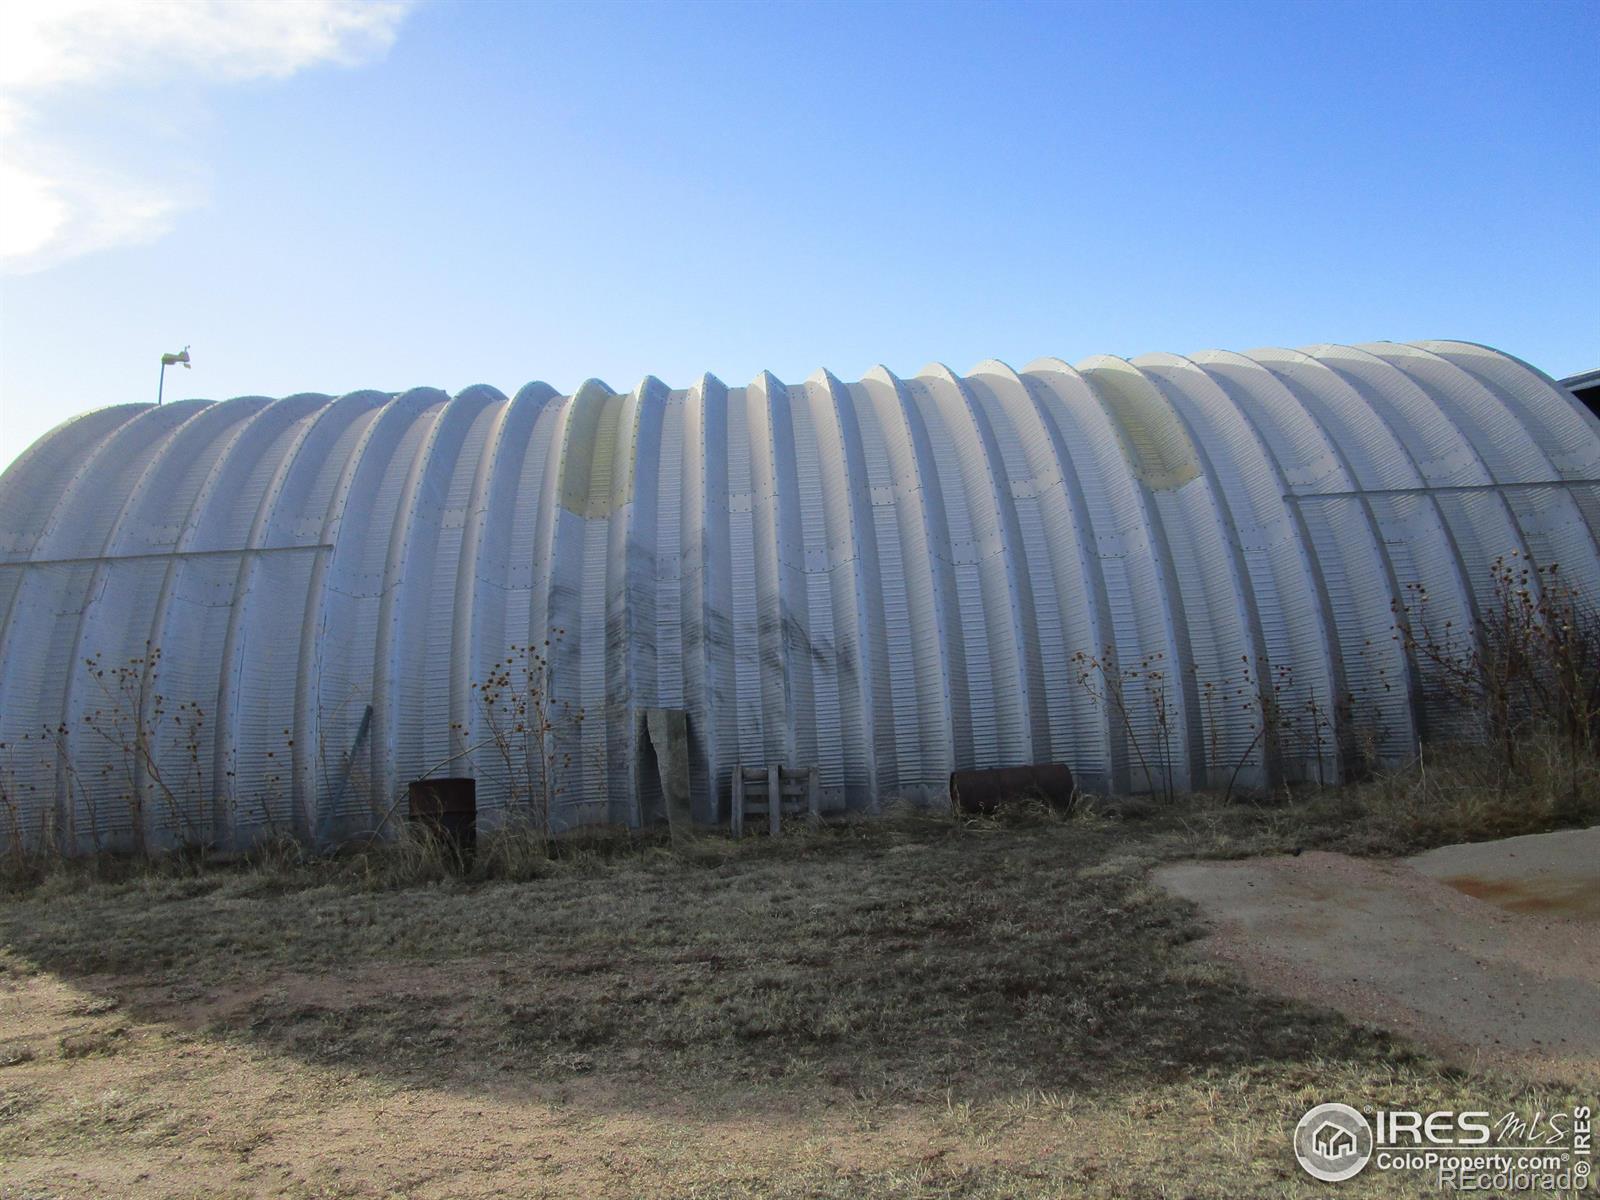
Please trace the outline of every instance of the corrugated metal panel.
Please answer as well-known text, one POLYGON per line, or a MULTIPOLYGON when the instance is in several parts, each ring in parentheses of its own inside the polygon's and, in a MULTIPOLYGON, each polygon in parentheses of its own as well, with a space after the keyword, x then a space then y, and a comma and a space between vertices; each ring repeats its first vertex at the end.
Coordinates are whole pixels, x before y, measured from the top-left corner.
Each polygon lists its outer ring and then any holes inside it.
POLYGON ((47 435, 0 478, 0 838, 54 836, 80 848, 200 840, 240 844, 272 832, 331 839, 377 826, 411 776, 442 767, 479 776, 485 820, 495 821, 515 790, 474 688, 503 664, 545 654, 557 774, 553 824, 639 821, 638 711, 649 706, 687 709, 695 814, 716 820, 736 761, 819 767, 830 804, 873 810, 896 798, 939 798, 953 768, 1059 760, 1089 786, 1134 789, 1219 782, 1233 768, 1334 778, 1354 756, 1404 757, 1419 738, 1449 735, 1420 703, 1439 678, 1392 636, 1396 608, 1459 640, 1491 597, 1496 560, 1559 565, 1563 577, 1600 599, 1600 422, 1546 376, 1510 357, 1465 342, 1115 358, 979 367, 967 378, 935 365, 904 381, 879 367, 849 386, 822 372, 793 387, 765 374, 743 389, 706 377, 684 392, 649 378, 625 395, 592 380, 570 398, 534 383, 509 400, 492 389, 137 406, 85 415, 47 435), (1274 755, 1255 740, 1265 706, 1292 709, 1274 755))

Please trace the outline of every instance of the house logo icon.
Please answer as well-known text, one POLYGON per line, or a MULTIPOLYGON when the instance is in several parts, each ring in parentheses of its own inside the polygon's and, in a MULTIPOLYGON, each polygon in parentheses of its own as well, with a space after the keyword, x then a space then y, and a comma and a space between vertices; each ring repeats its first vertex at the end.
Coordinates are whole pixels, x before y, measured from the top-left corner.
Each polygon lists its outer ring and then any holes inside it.
POLYGON ((1342 1158, 1355 1152, 1356 1143, 1354 1134, 1331 1121, 1327 1121, 1314 1132, 1312 1138, 1313 1147, 1326 1158, 1342 1158))
POLYGON ((1301 1119, 1295 1129, 1293 1141, 1296 1158, 1309 1175, 1324 1182, 1338 1182, 1353 1177, 1364 1168, 1372 1155, 1374 1143, 1371 1127, 1363 1114, 1348 1105, 1337 1103, 1327 1103, 1313 1107, 1301 1119))

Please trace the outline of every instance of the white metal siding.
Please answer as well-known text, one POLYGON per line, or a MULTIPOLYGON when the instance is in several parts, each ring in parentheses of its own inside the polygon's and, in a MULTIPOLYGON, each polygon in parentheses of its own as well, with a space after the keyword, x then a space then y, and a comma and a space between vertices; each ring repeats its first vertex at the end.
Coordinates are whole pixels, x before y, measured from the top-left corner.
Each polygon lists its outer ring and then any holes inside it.
POLYGON ((1215 783, 1238 762, 1258 780, 1279 769, 1336 780, 1356 743, 1393 760, 1441 733, 1420 704, 1436 671, 1393 637, 1396 605, 1464 637, 1491 594, 1496 559, 1547 565, 1600 601, 1600 423, 1556 383, 1519 360, 1470 343, 1437 342, 1033 363, 1022 374, 990 361, 964 377, 936 364, 904 380, 879 367, 852 385, 821 372, 794 386, 767 375, 732 390, 708 375, 682 391, 649 377, 625 395, 592 380, 568 398, 532 383, 510 400, 493 388, 116 407, 67 421, 0 476, 0 837, 52 837, 77 850, 200 839, 240 845, 274 832, 328 841, 378 825, 419 773, 477 774, 485 822, 503 819, 507 791, 474 686, 526 646, 549 657, 562 763, 555 823, 639 822, 639 710, 687 709, 695 815, 719 819, 736 762, 818 766, 828 805, 866 810, 942 796, 952 768, 1065 761, 1088 787, 1126 789, 1215 783), (1263 694, 1325 723, 1275 767, 1255 740, 1251 703, 1263 694), (154 771, 105 733, 116 723, 153 730, 154 771), (1126 674, 1123 713, 1094 700, 1109 674, 1126 674), (1157 692, 1168 708, 1169 762, 1158 744, 1157 692), (110 681, 131 668, 127 697, 110 681))

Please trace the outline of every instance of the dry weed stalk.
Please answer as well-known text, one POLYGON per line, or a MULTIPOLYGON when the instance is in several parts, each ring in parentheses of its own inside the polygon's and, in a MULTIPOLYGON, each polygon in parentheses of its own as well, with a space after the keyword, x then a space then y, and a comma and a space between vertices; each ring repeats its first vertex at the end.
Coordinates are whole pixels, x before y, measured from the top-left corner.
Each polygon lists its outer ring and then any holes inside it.
MULTIPOLYGON (((512 645, 506 658, 494 662, 485 680, 473 683, 485 736, 477 746, 489 748, 507 799, 506 833, 531 837, 542 849, 549 834, 551 813, 565 789, 562 780, 573 761, 569 743, 580 733, 586 710, 554 697, 550 638, 542 646, 512 645)), ((554 630, 557 642, 565 631, 554 630)))
POLYGON ((1396 604, 1396 631, 1410 652, 1433 669, 1426 704, 1464 717, 1478 739, 1494 750, 1501 769, 1512 774, 1526 767, 1524 746, 1553 734, 1570 769, 1569 787, 1575 799, 1583 764, 1600 754, 1600 610, 1561 574, 1558 563, 1540 567, 1515 552, 1493 561, 1491 599, 1470 630, 1460 630, 1449 619, 1436 628, 1429 619, 1426 588, 1413 584, 1406 604, 1396 604))

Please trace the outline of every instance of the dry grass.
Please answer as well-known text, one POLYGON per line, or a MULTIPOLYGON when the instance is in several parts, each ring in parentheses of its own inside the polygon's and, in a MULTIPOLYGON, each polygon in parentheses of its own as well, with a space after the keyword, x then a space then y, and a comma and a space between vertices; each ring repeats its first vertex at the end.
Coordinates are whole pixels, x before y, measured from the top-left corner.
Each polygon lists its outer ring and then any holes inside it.
POLYGON ((1084 1086, 1123 1073, 1168 1074, 1197 1064, 1346 1051, 1351 1036, 1264 1006, 1259 1020, 1222 1020, 1241 1003, 1240 989, 1221 983, 1202 988, 1168 970, 1171 952, 1194 933, 1183 912, 1145 884, 1137 860, 1105 861, 1125 839, 1116 822, 1094 821, 1016 828, 935 821, 859 827, 733 853, 716 841, 688 860, 654 847, 609 860, 591 856, 547 864, 544 877, 516 883, 447 879, 398 889, 258 871, 147 878, 66 891, 48 885, 11 907, 3 926, 8 946, 39 968, 70 975, 177 978, 202 988, 228 988, 266 974, 310 977, 407 965, 418 986, 364 998, 359 1012, 268 992, 251 1005, 246 1036, 321 1063, 350 1063, 391 1074, 432 1076, 447 1055, 523 1070, 556 1061, 577 1069, 637 1060, 645 1071, 716 1081, 800 1080, 891 1097, 924 1096, 953 1086, 986 1095, 1036 1087, 1084 1086), (446 1029, 436 1053, 418 1044, 446 1029))
MULTIPOLYGON (((280 845, 245 863, 59 864, 20 880, 0 913, 0 1190, 17 1195, 401 1195, 962 1196, 1262 1196, 1319 1194, 1289 1156, 1286 1131, 1311 1102, 1352 1095, 1367 1103, 1508 1108, 1575 1102, 1575 1092, 1459 1073, 1377 1031, 1261 994, 1185 951, 1198 931, 1189 908, 1147 884, 1149 865, 1172 857, 1270 852, 1304 845, 1374 854, 1600 819, 1600 788, 1568 789, 1569 763, 1489 789, 1480 759, 1460 751, 1355 789, 1230 803, 1199 796, 1168 805, 1087 803, 1069 817, 1024 809, 977 822, 917 816, 734 844, 706 837, 686 850, 610 837, 563 843, 554 857, 490 843, 463 872, 423 842, 316 860, 280 845)), ((1354 1196, 1397 1182, 1343 1185, 1354 1196)))
POLYGON ((1498 755, 1482 746, 1454 744, 1428 746, 1405 767, 1344 788, 1304 787, 1222 803, 1216 797, 1191 796, 1159 810, 1139 800, 1111 805, 1113 811, 1134 812, 1177 832, 1177 847, 1163 846, 1164 851, 1192 857, 1231 857, 1305 849, 1320 849, 1364 856, 1401 856, 1441 845, 1493 839, 1600 823, 1600 755, 1573 756, 1558 738, 1534 736, 1522 743, 1518 769, 1508 773, 1498 755))

